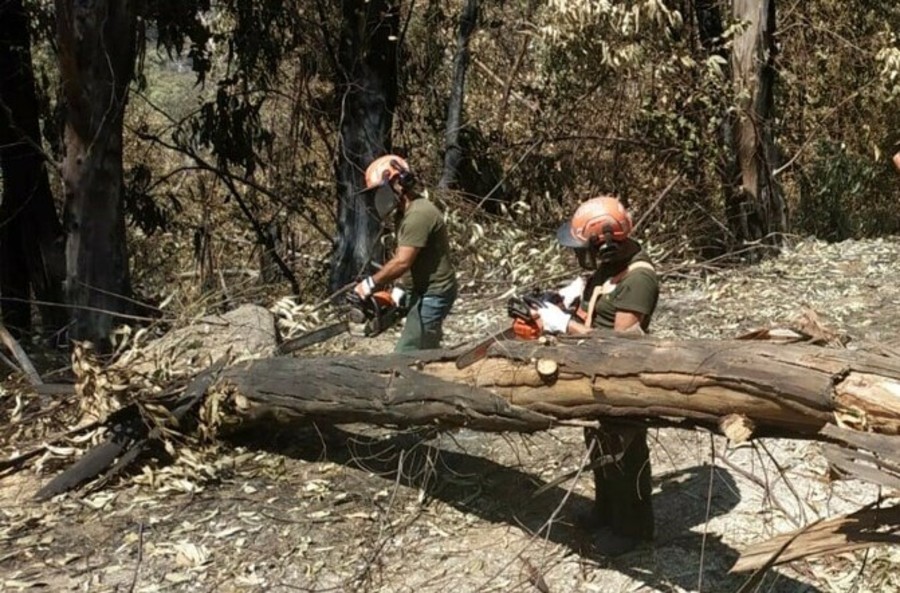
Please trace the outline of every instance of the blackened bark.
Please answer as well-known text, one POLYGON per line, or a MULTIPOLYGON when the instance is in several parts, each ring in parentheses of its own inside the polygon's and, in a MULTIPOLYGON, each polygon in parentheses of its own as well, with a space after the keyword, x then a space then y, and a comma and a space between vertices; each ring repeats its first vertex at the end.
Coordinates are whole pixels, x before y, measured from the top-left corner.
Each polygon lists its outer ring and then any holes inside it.
POLYGON ((365 167, 375 158, 391 150, 391 130, 397 97, 397 48, 399 33, 399 3, 388 0, 343 0, 338 79, 336 83, 340 108, 340 136, 335 165, 338 194, 338 233, 332 260, 331 289, 337 289, 367 271, 370 262, 379 262, 383 257, 382 250, 375 244, 382 227, 374 209, 371 196, 362 193, 365 167))
POLYGON ((63 90, 68 108, 65 127, 65 153, 62 172, 66 198, 64 223, 67 233, 66 256, 67 272, 66 285, 68 302, 72 307, 73 323, 70 334, 73 339, 90 340, 103 347, 116 321, 115 313, 128 313, 130 288, 123 204, 123 119, 129 83, 132 79, 135 55, 135 3, 131 0, 56 0, 60 68, 63 90))
POLYGON ((457 41, 457 49, 454 61, 454 72, 450 98, 448 104, 445 138, 445 151, 443 171, 438 187, 443 189, 452 188, 457 183, 463 151, 460 141, 460 134, 464 104, 465 81, 469 60, 469 53, 468 44, 476 26, 478 14, 478 0, 468 0, 460 16, 459 31, 457 41))
POLYGON ((45 331, 52 332, 62 327, 66 320, 66 311, 61 307, 64 270, 63 233, 55 207, 42 151, 38 108, 31 59, 31 47, 26 13, 21 0, 1 0, 0 5, 0 164, 3 180, 3 195, 0 201, 0 309, 4 324, 17 334, 31 329, 31 297, 43 304, 39 306, 45 331))
POLYGON ((777 154, 772 126, 774 119, 774 88, 776 80, 775 61, 777 50, 775 44, 775 0, 735 0, 733 4, 734 18, 747 27, 735 37, 732 58, 734 89, 737 107, 737 116, 734 122, 734 139, 740 176, 740 187, 728 196, 726 206, 730 227, 740 242, 760 242, 773 246, 780 246, 782 235, 787 229, 786 203, 774 176, 777 154))

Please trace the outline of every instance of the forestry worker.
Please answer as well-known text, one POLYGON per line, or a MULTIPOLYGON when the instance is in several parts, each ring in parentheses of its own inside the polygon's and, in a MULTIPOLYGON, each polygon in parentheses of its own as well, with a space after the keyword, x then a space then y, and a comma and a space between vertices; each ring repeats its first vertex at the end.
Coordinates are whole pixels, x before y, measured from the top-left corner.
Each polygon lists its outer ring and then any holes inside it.
MULTIPOLYGON (((631 217, 617 198, 602 195, 582 203, 571 218, 558 229, 557 238, 560 245, 574 249, 581 268, 591 273, 579 277, 560 291, 563 308, 547 302, 537 311, 545 333, 583 334, 596 327, 622 332, 646 332, 657 304, 659 293, 659 280, 650 258, 630 235, 633 225, 631 217)), ((639 423, 604 421, 599 427, 585 429, 586 444, 590 447, 595 486, 595 500, 592 512, 583 518, 587 525, 598 529, 597 550, 613 555, 625 552, 654 536, 654 520, 651 499, 651 472, 646 428, 639 423)))
POLYGON ((450 312, 456 298, 458 289, 455 268, 451 258, 448 233, 442 213, 434 204, 416 190, 416 178, 406 160, 396 155, 389 154, 375 159, 367 168, 365 174, 366 193, 372 194, 376 210, 383 221, 393 213, 398 221, 396 237, 397 247, 395 254, 374 274, 365 278, 355 286, 355 293, 363 299, 368 298, 378 287, 395 281, 408 272, 411 278, 411 290, 408 313, 401 335, 395 347, 395 353, 440 348, 443 322, 450 312))

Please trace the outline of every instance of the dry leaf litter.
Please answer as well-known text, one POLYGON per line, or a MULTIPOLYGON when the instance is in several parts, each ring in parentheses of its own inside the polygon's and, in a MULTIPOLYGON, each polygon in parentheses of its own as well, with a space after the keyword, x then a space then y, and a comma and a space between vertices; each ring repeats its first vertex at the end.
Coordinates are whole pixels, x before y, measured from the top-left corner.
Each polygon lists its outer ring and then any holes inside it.
MULTIPOLYGON (((591 504, 591 481, 582 475, 538 496, 531 496, 541 485, 580 467, 585 448, 578 429, 561 428, 534 435, 483 435, 461 430, 424 441, 418 435, 360 426, 332 429, 298 428, 248 435, 226 444, 182 438, 170 431, 165 446, 175 463, 143 463, 140 471, 99 489, 88 488, 38 505, 29 499, 44 482, 105 435, 89 423, 130 402, 141 401, 147 417, 159 427, 171 422, 152 399, 174 380, 211 363, 189 354, 200 347, 187 334, 150 347, 141 333, 119 335, 120 365, 102 370, 85 349, 73 352, 79 397, 53 414, 37 415, 24 390, 6 389, 0 396, 4 425, 3 460, 41 448, 24 470, 0 473, 0 590, 105 591, 481 591, 735 591, 747 576, 727 574, 741 547, 821 518, 855 510, 880 496, 875 486, 855 481, 830 482, 818 444, 774 439, 735 446, 720 437, 671 429, 653 431, 651 441, 658 534, 657 543, 610 561, 593 553, 591 535, 573 525, 573 513, 591 504), (86 429, 63 439, 58 436, 81 424, 86 429)), ((788 327, 817 316, 831 332, 834 346, 896 348, 900 301, 896 280, 900 240, 831 243, 798 240, 779 257, 755 266, 718 270, 686 263, 660 265, 667 277, 653 331, 658 336, 728 338, 762 327, 788 327)), ((477 229, 456 243, 465 262, 462 295, 445 329, 449 346, 479 337, 508 323, 503 310, 507 295, 567 279, 572 261, 549 241, 536 242, 520 232, 477 229)), ((770 572, 760 591, 900 591, 897 549, 878 549, 796 564, 770 572)), ((281 333, 289 337, 337 319, 335 310, 282 299, 270 308, 281 333)), ((372 339, 340 336, 301 355, 388 352, 399 328, 372 339)), ((272 345, 264 338, 256 349, 221 353, 235 358, 266 354, 272 345)), ((206 408, 208 424, 214 424, 217 410, 206 408)))

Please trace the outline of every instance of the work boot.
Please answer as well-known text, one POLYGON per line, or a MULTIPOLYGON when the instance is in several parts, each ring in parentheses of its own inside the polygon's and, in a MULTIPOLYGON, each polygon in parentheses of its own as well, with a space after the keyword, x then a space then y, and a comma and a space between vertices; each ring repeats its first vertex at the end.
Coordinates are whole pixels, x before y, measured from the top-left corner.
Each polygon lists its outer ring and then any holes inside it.
POLYGON ((623 555, 636 549, 642 544, 651 541, 646 539, 614 532, 610 527, 604 527, 597 530, 591 535, 590 540, 591 551, 596 554, 609 557, 614 557, 623 555))
POLYGON ((587 531, 593 531, 609 525, 610 521, 607 513, 603 513, 598 509, 596 505, 591 504, 572 509, 570 513, 571 518, 575 526, 580 529, 587 531))

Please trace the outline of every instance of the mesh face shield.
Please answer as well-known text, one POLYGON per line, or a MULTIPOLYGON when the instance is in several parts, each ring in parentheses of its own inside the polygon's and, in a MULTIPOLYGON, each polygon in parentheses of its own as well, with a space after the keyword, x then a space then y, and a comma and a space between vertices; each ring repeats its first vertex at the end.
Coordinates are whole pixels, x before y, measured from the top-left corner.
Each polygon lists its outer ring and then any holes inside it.
POLYGON ((603 238, 597 237, 593 240, 588 241, 585 246, 574 248, 580 268, 587 270, 596 270, 599 265, 614 262, 624 257, 628 256, 627 250, 622 248, 623 242, 613 240, 612 232, 608 227, 605 231, 603 238))
POLYGON ((385 183, 374 190, 374 202, 375 208, 379 216, 382 220, 386 220, 389 215, 395 210, 398 204, 398 197, 389 183, 385 183))

